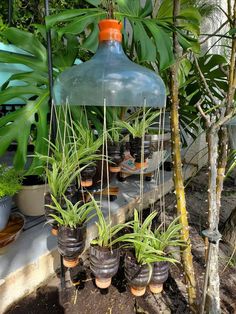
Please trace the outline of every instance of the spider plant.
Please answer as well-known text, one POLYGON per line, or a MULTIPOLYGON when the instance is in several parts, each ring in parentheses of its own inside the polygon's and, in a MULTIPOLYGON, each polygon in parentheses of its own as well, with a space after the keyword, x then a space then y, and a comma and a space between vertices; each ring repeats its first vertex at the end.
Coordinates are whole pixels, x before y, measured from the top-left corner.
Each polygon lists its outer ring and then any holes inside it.
POLYGON ((90 215, 93 210, 94 212, 94 206, 95 204, 93 199, 89 202, 84 204, 80 201, 75 204, 74 204, 68 199, 63 195, 63 196, 65 203, 65 210, 53 195, 51 195, 54 205, 45 205, 48 207, 54 210, 55 210, 55 214, 50 214, 51 217, 55 220, 56 220, 59 226, 63 226, 68 227, 72 229, 75 229, 85 223, 89 221, 95 215, 90 215))
POLYGON ((96 224, 98 230, 98 234, 96 238, 97 239, 92 240, 91 244, 93 245, 97 245, 100 247, 106 248, 110 248, 119 242, 119 240, 115 238, 120 231, 126 227, 128 227, 133 223, 131 222, 125 223, 112 226, 111 222, 107 222, 100 207, 97 202, 96 204, 95 202, 95 208, 98 219, 97 223, 96 224))
POLYGON ((130 118, 125 121, 117 121, 117 125, 118 127, 127 129, 134 139, 135 138, 142 138, 145 133, 148 133, 148 129, 154 124, 154 120, 160 115, 160 111, 152 111, 152 109, 150 109, 145 112, 144 110, 142 113, 142 117, 140 111, 138 115, 133 118, 133 116, 129 117, 130 118))
POLYGON ((182 230, 182 226, 179 222, 178 224, 179 218, 178 216, 177 218, 173 220, 167 228, 165 231, 161 230, 162 228, 162 224, 156 229, 154 230, 153 235, 154 236, 151 240, 151 243, 154 248, 159 251, 164 252, 167 256, 171 256, 173 252, 169 250, 168 252, 168 248, 175 247, 182 247, 186 246, 186 242, 181 240, 180 230, 181 231, 182 230))
MULTIPOLYGON (((173 225, 171 227, 168 232, 168 236, 166 236, 164 231, 162 237, 167 241, 163 245, 162 238, 158 240, 157 236, 159 231, 159 228, 156 232, 156 235, 151 229, 152 222, 158 213, 154 212, 150 213, 146 219, 142 222, 140 222, 138 211, 135 208, 134 213, 134 221, 129 223, 132 225, 132 232, 119 237, 116 241, 123 242, 125 248, 131 248, 134 252, 137 263, 141 265, 153 263, 159 261, 166 261, 174 263, 178 261, 168 256, 164 249, 168 246, 174 244, 178 245, 181 241, 175 242, 172 237, 170 242, 166 240, 170 239, 172 233, 173 225)), ((175 229, 179 230, 179 226, 175 229)))

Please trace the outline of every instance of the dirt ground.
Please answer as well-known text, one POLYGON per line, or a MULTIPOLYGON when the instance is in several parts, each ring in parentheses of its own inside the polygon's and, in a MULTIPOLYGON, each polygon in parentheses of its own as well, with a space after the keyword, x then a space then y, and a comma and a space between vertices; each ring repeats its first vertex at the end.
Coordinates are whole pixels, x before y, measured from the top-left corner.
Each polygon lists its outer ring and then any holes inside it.
MULTIPOLYGON (((164 291, 158 295, 153 295, 147 290, 143 297, 134 298, 126 285, 122 265, 118 273, 113 279, 111 287, 107 290, 103 291, 96 288, 88 266, 88 259, 85 259, 84 264, 75 269, 71 275, 67 270, 65 286, 62 290, 61 285, 60 274, 51 279, 47 284, 13 306, 4 314, 45 314, 49 313, 82 314, 157 314, 178 313, 185 314, 190 313, 186 301, 187 296, 183 273, 181 266, 172 266, 168 280, 164 285, 164 291), (74 278, 75 286, 71 285, 70 277, 74 278)), ((188 183, 186 189, 187 205, 189 212, 190 228, 192 243, 194 262, 200 295, 202 291, 205 267, 204 252, 204 242, 201 236, 201 232, 206 228, 207 206, 207 178, 205 168, 188 183)), ((226 270, 224 269, 228 259, 221 250, 220 259, 221 299, 222 313, 236 314, 236 264, 230 263, 226 270)), ((236 202, 236 187, 234 186, 233 179, 229 178, 225 183, 222 202, 221 223, 222 224, 235 206, 236 202)), ((165 199, 167 220, 173 219, 175 212, 174 203, 175 197, 173 193, 169 193, 165 199)), ((223 243, 220 247, 224 248, 223 243)), ((157 209, 159 205, 157 202, 157 209)))

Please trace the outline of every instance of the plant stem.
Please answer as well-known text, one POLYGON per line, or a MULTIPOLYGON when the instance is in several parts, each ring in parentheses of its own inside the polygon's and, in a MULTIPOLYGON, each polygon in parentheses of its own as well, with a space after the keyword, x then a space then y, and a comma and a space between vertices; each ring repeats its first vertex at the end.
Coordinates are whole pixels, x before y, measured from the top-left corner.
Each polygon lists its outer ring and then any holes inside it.
MULTIPOLYGON (((177 61, 171 68, 171 78, 170 82, 171 90, 171 98, 172 102, 171 109, 172 149, 174 170, 174 182, 176 194, 177 206, 177 211, 180 216, 180 222, 182 225, 182 240, 186 241, 187 245, 182 254, 182 258, 184 269, 187 286, 188 297, 189 301, 190 308, 193 313, 196 313, 196 284, 195 280, 192 256, 191 251, 191 247, 189 235, 189 228, 186 205, 183 177, 181 155, 181 146, 179 126, 179 115, 178 111, 179 107, 178 88, 178 74, 179 62, 177 61)), ((180 50, 178 42, 176 33, 174 33, 173 38, 174 52, 177 60, 180 53, 179 49, 180 50)), ((180 1, 176 0, 174 2, 173 14, 174 20, 175 27, 176 25, 176 17, 179 13, 180 1)))

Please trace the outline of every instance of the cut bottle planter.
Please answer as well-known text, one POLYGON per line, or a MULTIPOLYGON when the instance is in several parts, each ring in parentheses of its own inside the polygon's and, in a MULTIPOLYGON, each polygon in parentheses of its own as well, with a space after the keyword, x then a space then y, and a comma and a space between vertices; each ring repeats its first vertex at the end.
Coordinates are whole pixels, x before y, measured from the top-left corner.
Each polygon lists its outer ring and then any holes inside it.
POLYGON ((110 249, 97 246, 90 246, 90 266, 91 270, 96 278, 95 280, 97 287, 98 287, 102 289, 108 288, 110 286, 112 277, 117 273, 119 266, 120 257, 120 253, 119 248, 115 248, 111 251, 110 249))
POLYGON ((0 231, 4 230, 7 225, 10 215, 11 211, 12 199, 12 197, 8 196, 4 196, 6 197, 0 198, 0 231))
POLYGON ((81 176, 81 187, 89 187, 93 185, 93 177, 94 177, 96 173, 96 168, 97 170, 96 166, 87 166, 83 171, 82 169, 81 176))
POLYGON ((59 253, 63 256, 63 262, 64 266, 71 268, 77 266, 78 264, 78 259, 79 255, 83 252, 85 246, 86 232, 86 225, 81 225, 83 226, 78 226, 77 228, 73 229, 72 228, 63 226, 59 226, 58 231, 58 249, 59 253))
POLYGON ((123 160, 121 145, 118 143, 109 143, 108 146, 108 155, 110 159, 111 163, 109 167, 110 172, 117 173, 121 171, 121 167, 120 165, 123 160))
POLYGON ((150 156, 151 152, 151 142, 148 140, 146 140, 142 141, 142 138, 135 138, 131 137, 130 142, 130 153, 135 160, 135 165, 137 169, 142 169, 140 168, 146 167, 147 164, 146 159, 150 156), (142 153, 143 151, 143 155, 142 157, 142 153))
POLYGON ((28 176, 24 178, 22 188, 18 193, 16 196, 16 204, 17 206, 24 215, 29 216, 37 216, 44 215, 44 194, 48 192, 50 190, 49 189, 48 185, 43 182, 38 176, 32 175, 33 176, 28 176))
POLYGON ((129 285, 130 285, 131 291, 133 295, 137 296, 141 296, 145 294, 146 288, 150 280, 150 267, 147 265, 139 265, 136 260, 136 259, 132 253, 127 253, 125 257, 125 276, 129 285))
POLYGON ((167 280, 169 272, 169 263, 164 261, 159 261, 161 262, 157 262, 152 265, 153 266, 152 277, 149 286, 151 292, 155 294, 158 293, 160 293, 163 289, 163 283, 167 280))

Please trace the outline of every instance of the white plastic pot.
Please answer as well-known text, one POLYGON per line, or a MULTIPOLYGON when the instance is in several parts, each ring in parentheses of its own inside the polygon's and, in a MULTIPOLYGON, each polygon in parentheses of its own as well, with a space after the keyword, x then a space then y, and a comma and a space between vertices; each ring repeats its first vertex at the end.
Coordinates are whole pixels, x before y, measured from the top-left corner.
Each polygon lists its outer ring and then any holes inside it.
POLYGON ((47 184, 39 184, 41 185, 23 186, 22 188, 16 196, 16 204, 19 209, 24 215, 29 216, 38 216, 43 215, 45 214, 44 207, 44 194, 48 192, 49 192, 49 188, 47 184))

